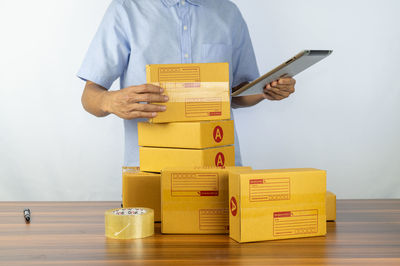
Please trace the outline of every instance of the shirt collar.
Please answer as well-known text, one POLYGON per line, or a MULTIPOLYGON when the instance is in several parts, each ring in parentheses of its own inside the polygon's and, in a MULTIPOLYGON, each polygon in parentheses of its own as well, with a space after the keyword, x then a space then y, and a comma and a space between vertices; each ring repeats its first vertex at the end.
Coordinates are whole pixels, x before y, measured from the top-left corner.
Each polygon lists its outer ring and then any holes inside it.
MULTIPOLYGON (((175 5, 180 1, 182 0, 161 0, 164 4, 165 5, 168 7, 174 6, 175 5)), ((200 6, 202 4, 202 0, 185 0, 185 1, 197 6, 200 6)))

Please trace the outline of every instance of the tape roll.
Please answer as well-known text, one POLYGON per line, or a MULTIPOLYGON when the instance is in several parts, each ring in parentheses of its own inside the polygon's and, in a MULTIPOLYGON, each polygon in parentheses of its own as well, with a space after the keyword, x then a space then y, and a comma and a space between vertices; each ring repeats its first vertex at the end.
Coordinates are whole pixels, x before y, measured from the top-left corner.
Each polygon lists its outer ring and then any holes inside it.
POLYGON ((154 235, 154 210, 147 208, 127 208, 123 209, 115 209, 109 210, 105 212, 105 231, 106 237, 117 239, 135 239, 148 237, 154 235))

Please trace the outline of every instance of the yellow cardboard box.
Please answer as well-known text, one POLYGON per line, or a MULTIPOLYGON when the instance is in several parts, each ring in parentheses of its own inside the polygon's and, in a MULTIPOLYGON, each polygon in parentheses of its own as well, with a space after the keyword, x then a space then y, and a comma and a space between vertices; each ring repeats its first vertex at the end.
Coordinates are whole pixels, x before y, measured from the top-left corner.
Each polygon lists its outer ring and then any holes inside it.
POLYGON ((154 221, 157 222, 161 221, 161 175, 154 173, 148 173, 140 172, 139 168, 133 167, 124 167, 122 177, 122 191, 123 207, 126 208, 139 207, 143 207, 150 208, 154 210, 154 221))
POLYGON ((141 171, 152 172, 161 172, 161 170, 167 167, 200 167, 204 166, 211 167, 235 166, 235 157, 234 146, 226 146, 222 147, 205 149, 187 149, 167 148, 139 147, 140 165, 141 171))
POLYGON ((326 234, 326 172, 321 170, 313 169, 283 169, 281 170, 265 170, 236 172, 232 171, 229 178, 230 218, 230 237, 239 242, 250 242, 279 239, 297 238, 301 237, 320 236, 326 234))
POLYGON ((162 233, 171 234, 227 234, 229 231, 228 185, 229 171, 233 170, 251 170, 250 167, 203 168, 196 168, 181 167, 177 168, 169 168, 163 169, 161 178, 162 210, 162 233))
POLYGON ((167 112, 158 113, 157 117, 150 119, 150 122, 155 123, 220 120, 230 120, 230 100, 229 67, 229 63, 205 63, 201 64, 181 64, 159 65, 146 65, 147 82, 153 84, 163 87, 165 90, 164 94, 169 97, 169 101, 163 105, 167 106, 167 112))
POLYGON ((174 123, 157 124, 142 122, 138 124, 138 138, 139 146, 156 147, 182 148, 199 149, 230 145, 234 145, 234 124, 233 120, 223 120, 221 121, 182 122, 174 123))
POLYGON ((336 195, 333 193, 329 191, 327 191, 326 194, 326 211, 327 221, 335 221, 336 219, 336 195))

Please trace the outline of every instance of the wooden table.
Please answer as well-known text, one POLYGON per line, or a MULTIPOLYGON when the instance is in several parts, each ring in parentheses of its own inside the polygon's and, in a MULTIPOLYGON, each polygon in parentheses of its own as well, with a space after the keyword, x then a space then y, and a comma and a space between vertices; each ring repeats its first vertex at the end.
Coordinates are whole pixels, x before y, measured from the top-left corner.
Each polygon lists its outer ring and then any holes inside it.
POLYGON ((339 200, 338 205, 338 218, 336 223, 328 223, 328 233, 326 237, 320 237, 242 244, 238 244, 225 235, 160 235, 160 225, 156 223, 156 235, 147 239, 121 241, 104 238, 104 210, 119 207, 119 202, 0 202, 0 265, 32 265, 76 264, 115 265, 127 264, 152 265, 257 265, 275 264, 284 265, 400 265, 400 200, 339 200), (32 220, 30 224, 24 224, 23 209, 29 207, 32 212, 32 220))

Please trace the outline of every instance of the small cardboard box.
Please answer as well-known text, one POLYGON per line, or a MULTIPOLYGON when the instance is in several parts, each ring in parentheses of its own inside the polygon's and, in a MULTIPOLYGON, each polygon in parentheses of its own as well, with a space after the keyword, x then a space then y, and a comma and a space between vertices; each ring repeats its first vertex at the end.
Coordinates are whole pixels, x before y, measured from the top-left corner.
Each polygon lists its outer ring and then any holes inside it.
POLYGON ((161 174, 140 172, 139 168, 133 167, 124 167, 122 175, 122 192, 123 206, 124 208, 143 207, 150 208, 154 210, 154 221, 157 222, 161 221, 161 174))
POLYGON ((162 210, 162 233, 171 234, 227 234, 229 231, 228 185, 229 171, 234 170, 251 170, 250 167, 203 168, 196 168, 181 167, 177 168, 169 168, 163 169, 161 178, 162 210))
POLYGON ((313 169, 283 169, 281 170, 269 170, 247 171, 237 172, 231 171, 229 179, 230 219, 230 237, 239 242, 250 242, 316 236, 326 235, 326 172, 321 170, 313 169))
POLYGON ((169 102, 162 104, 167 106, 167 111, 158 113, 157 117, 150 119, 150 122, 155 123, 182 122, 195 121, 230 120, 230 100, 229 67, 229 63, 205 63, 201 64, 181 64, 159 65, 146 65, 147 82, 164 88, 164 94, 169 97, 169 102))
POLYGON ((139 147, 140 163, 140 167, 141 171, 152 172, 161 172, 162 169, 169 167, 212 167, 235 166, 235 157, 234 146, 225 146, 223 147, 205 149, 187 149, 167 148, 139 147))
POLYGON ((233 120, 224 120, 222 121, 183 122, 159 124, 149 123, 144 122, 138 123, 138 138, 139 146, 154 147, 180 148, 199 149, 230 145, 234 145, 234 124, 233 120))
POLYGON ((327 221, 335 221, 336 219, 336 195, 333 193, 329 191, 327 191, 326 196, 326 211, 327 221))

